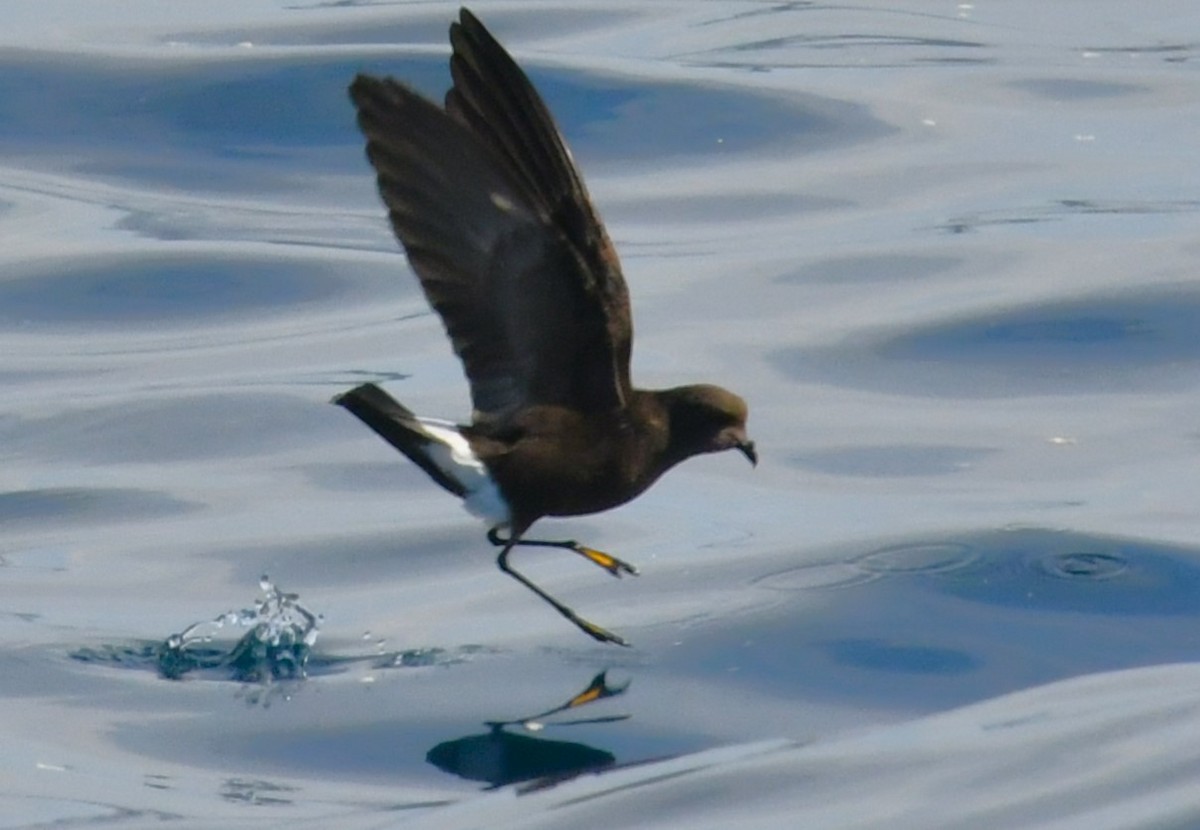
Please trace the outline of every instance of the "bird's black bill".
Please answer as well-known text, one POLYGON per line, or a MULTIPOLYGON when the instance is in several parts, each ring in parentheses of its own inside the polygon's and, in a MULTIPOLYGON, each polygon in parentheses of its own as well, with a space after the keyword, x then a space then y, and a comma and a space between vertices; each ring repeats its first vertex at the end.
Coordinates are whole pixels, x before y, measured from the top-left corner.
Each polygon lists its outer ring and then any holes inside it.
POLYGON ((758 458, 754 442, 752 441, 747 441, 738 445, 737 449, 748 459, 752 466, 757 466, 758 458))
POLYGON ((605 553, 581 546, 572 541, 557 542, 538 540, 523 540, 518 536, 504 540, 494 527, 486 534, 493 545, 504 546, 497 558, 497 565, 504 572, 518 581, 545 601, 582 631, 600 642, 607 642, 628 647, 629 643, 618 635, 577 615, 574 611, 511 567, 508 561, 509 554, 516 545, 551 547, 560 547, 578 553, 616 576, 620 576, 622 572, 637 575, 635 567, 605 553))

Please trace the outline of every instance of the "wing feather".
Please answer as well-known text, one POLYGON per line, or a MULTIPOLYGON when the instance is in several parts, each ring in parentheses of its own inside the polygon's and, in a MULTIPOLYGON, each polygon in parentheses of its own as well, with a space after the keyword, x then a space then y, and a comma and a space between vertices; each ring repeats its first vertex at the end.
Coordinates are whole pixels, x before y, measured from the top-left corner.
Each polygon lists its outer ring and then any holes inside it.
POLYGON ((606 311, 596 293, 588 264, 517 169, 471 127, 395 80, 358 76, 350 90, 390 221, 430 302, 441 317, 470 382, 477 420, 502 419, 530 404, 551 404, 586 409, 620 406, 624 400, 621 382, 614 374, 606 311))

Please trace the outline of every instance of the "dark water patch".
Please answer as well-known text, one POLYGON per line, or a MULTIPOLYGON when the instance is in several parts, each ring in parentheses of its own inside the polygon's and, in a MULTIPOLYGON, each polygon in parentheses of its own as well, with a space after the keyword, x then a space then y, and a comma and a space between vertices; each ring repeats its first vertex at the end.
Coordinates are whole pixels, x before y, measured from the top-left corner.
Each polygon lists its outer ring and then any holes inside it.
POLYGON ((286 258, 229 257, 191 253, 166 256, 137 254, 94 256, 27 266, 24 273, 0 281, 0 326, 50 325, 151 326, 234 317, 258 316, 303 304, 320 302, 349 292, 354 288, 353 273, 330 263, 286 258))
POLYGON ((899 361, 926 361, 1000 367, 1004 370, 1035 371, 1038 365, 1048 370, 1085 370, 1097 366, 1102 372, 1123 373, 1149 366, 1200 362, 1200 291, 1184 290, 1176 292, 1144 292, 1108 298, 1084 299, 1034 306, 935 325, 926 330, 894 338, 879 351, 889 359, 899 361))
MULTIPOLYGON (((1101 614, 1200 615, 1200 549, 1185 549, 1138 540, 1033 528, 982 533, 971 536, 900 544, 881 548, 838 563, 822 563, 785 570, 758 578, 756 584, 777 590, 803 590, 834 585, 818 585, 804 574, 807 570, 823 571, 837 566, 862 572, 869 579, 921 578, 925 586, 977 601, 1019 606, 1023 608, 1101 614)), ((859 585, 863 580, 846 580, 845 585, 859 585)))
POLYGON ((813 697, 882 708, 892 707, 931 711, 1081 674, 1200 659, 1200 549, 1141 539, 1034 528, 981 531, 906 541, 824 562, 768 573, 754 582, 781 600, 757 619, 728 627, 708 626, 665 658, 678 671, 725 671, 738 682, 802 699, 813 697))
POLYGON ((142 463, 230 457, 249 457, 311 442, 316 434, 337 429, 337 411, 323 403, 277 394, 212 394, 157 400, 141 400, 95 408, 70 410, 47 418, 25 420, 0 426, 0 436, 9 451, 49 459, 61 459, 93 463, 142 463))
POLYGON ((1135 217, 1197 213, 1200 209, 1200 200, 1114 200, 1063 198, 1047 204, 972 213, 951 218, 935 229, 952 234, 969 233, 987 229, 1018 225, 1032 225, 1058 222, 1080 217, 1108 216, 1113 217, 1135 217))
POLYGON ((964 261, 959 257, 924 255, 882 254, 878 255, 844 257, 816 262, 797 271, 780 276, 776 281, 787 284, 802 284, 817 283, 840 284, 892 281, 905 283, 930 277, 961 267, 964 261))
POLYGON ((64 487, 0 492, 0 526, 9 529, 49 523, 56 525, 69 522, 151 520, 158 517, 179 515, 200 508, 194 504, 171 497, 165 493, 127 488, 98 488, 64 487))
POLYGON ((1062 210, 1089 215, 1146 215, 1188 213, 1200 212, 1200 200, 1156 200, 1122 201, 1072 198, 1059 200, 1057 204, 1062 210))
POLYGON ((1145 93, 1149 90, 1144 85, 1098 81, 1074 78, 1034 78, 1010 82, 1008 86, 1019 91, 1025 92, 1044 99, 1060 102, 1088 101, 1098 99, 1108 99, 1145 93))
POLYGON ((1140 540, 1033 529, 983 535, 971 542, 975 556, 970 566, 939 576, 935 581, 938 589, 963 599, 1027 609, 1113 616, 1171 616, 1200 617, 1200 550, 1177 548, 1140 540))
POLYGON ((774 367, 791 378, 907 395, 977 398, 1054 394, 1128 393, 1194 384, 1200 364, 1200 291, 1182 287, 1053 302, 934 323, 910 331, 873 338, 858 336, 839 346, 780 350, 770 357, 774 367))
POLYGON ((831 475, 870 477, 897 477, 946 475, 964 471, 995 452, 996 449, 914 444, 913 445, 857 446, 816 450, 791 456, 792 463, 799 467, 831 475))
POLYGON ((1115 54, 1127 57, 1134 57, 1144 54, 1160 57, 1164 62, 1176 63, 1185 62, 1195 57, 1198 45, 1196 41, 1183 42, 1136 43, 1124 46, 1096 46, 1084 47, 1081 51, 1098 55, 1115 54))
POLYGON ((998 63, 997 59, 989 57, 957 55, 955 56, 933 56, 915 59, 912 64, 919 65, 948 66, 952 67, 963 66, 980 66, 993 65, 998 63))
MULTIPOLYGON (((354 74, 344 63, 335 67, 322 60, 312 64, 292 60, 282 64, 247 60, 189 64, 184 62, 84 57, 16 60, 0 60, 0 130, 0 150, 56 160, 69 157, 75 169, 97 165, 122 178, 200 191, 208 189, 257 189, 265 183, 261 170, 296 170, 296 153, 306 148, 353 143, 353 117, 342 88, 354 74), (246 180, 237 187, 235 170, 246 170, 246 180), (54 88, 53 97, 39 93, 54 88)), ((349 153, 340 162, 342 171, 361 169, 361 158, 349 153)), ((429 61, 413 70, 433 74, 429 61)))
MULTIPOLYGON (((202 192, 211 191, 263 192, 311 188, 312 176, 340 174, 368 175, 362 145, 344 89, 357 72, 395 75, 440 102, 450 80, 445 58, 430 56, 392 58, 314 57, 310 55, 266 61, 252 58, 193 63, 109 57, 0 58, 0 151, 54 167, 67 163, 72 169, 99 171, 119 179, 202 192)), ((775 97, 755 92, 681 82, 653 82, 533 66, 526 67, 584 166, 612 159, 624 164, 681 155, 709 158, 784 144, 791 149, 843 148, 893 131, 860 105, 814 96, 775 97)))
POLYGON ((697 165, 732 153, 762 151, 773 146, 786 147, 790 152, 841 149, 892 134, 897 130, 872 115, 867 107, 851 102, 810 95, 794 95, 785 100, 758 96, 751 90, 672 83, 647 84, 562 73, 541 73, 534 66, 529 73, 581 160, 613 160, 625 165, 636 162, 661 161, 670 156, 695 157, 697 165))

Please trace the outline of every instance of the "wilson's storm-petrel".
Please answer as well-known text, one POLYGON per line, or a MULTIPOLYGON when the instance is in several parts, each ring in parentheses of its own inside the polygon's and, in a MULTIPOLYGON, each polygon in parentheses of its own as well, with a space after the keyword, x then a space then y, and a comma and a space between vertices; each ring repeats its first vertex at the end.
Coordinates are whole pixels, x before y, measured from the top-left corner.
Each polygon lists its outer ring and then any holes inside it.
POLYGON ((489 523, 488 540, 501 548, 497 564, 596 640, 625 644, 622 638, 584 619, 511 567, 508 555, 516 545, 559 547, 578 553, 617 576, 637 570, 617 558, 574 542, 526 540, 522 536, 539 517, 588 514, 612 508, 635 498, 672 466, 696 454, 736 449, 756 464, 755 449, 746 432, 747 406, 739 396, 714 385, 693 385, 649 392, 632 387, 629 372, 632 331, 628 293, 615 250, 591 202, 571 156, 543 101, 515 61, 468 10, 450 28, 452 86, 442 109, 394 79, 359 75, 349 89, 391 224, 429 301, 441 318, 468 377, 474 411, 469 426, 418 417, 374 384, 361 385, 335 399, 489 523))

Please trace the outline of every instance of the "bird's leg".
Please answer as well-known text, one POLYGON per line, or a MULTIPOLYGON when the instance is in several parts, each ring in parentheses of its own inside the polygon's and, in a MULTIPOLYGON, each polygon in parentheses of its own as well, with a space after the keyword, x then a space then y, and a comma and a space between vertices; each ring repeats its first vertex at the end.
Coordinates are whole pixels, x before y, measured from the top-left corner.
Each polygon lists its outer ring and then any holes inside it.
POLYGON ((518 537, 514 540, 501 537, 496 527, 488 531, 487 538, 494 545, 500 547, 511 544, 538 547, 551 547, 569 550, 580 555, 603 568, 618 578, 624 574, 639 575, 639 571, 635 566, 607 553, 581 545, 573 540, 558 541, 536 540, 528 540, 518 537))
POLYGON ((630 644, 619 636, 579 616, 570 608, 556 599, 509 565, 508 556, 513 547, 521 543, 519 535, 515 534, 507 540, 501 540, 494 528, 488 535, 489 540, 498 545, 504 545, 497 559, 497 565, 505 573, 511 576, 555 608, 558 612, 588 635, 601 642, 609 642, 624 646, 630 644))

